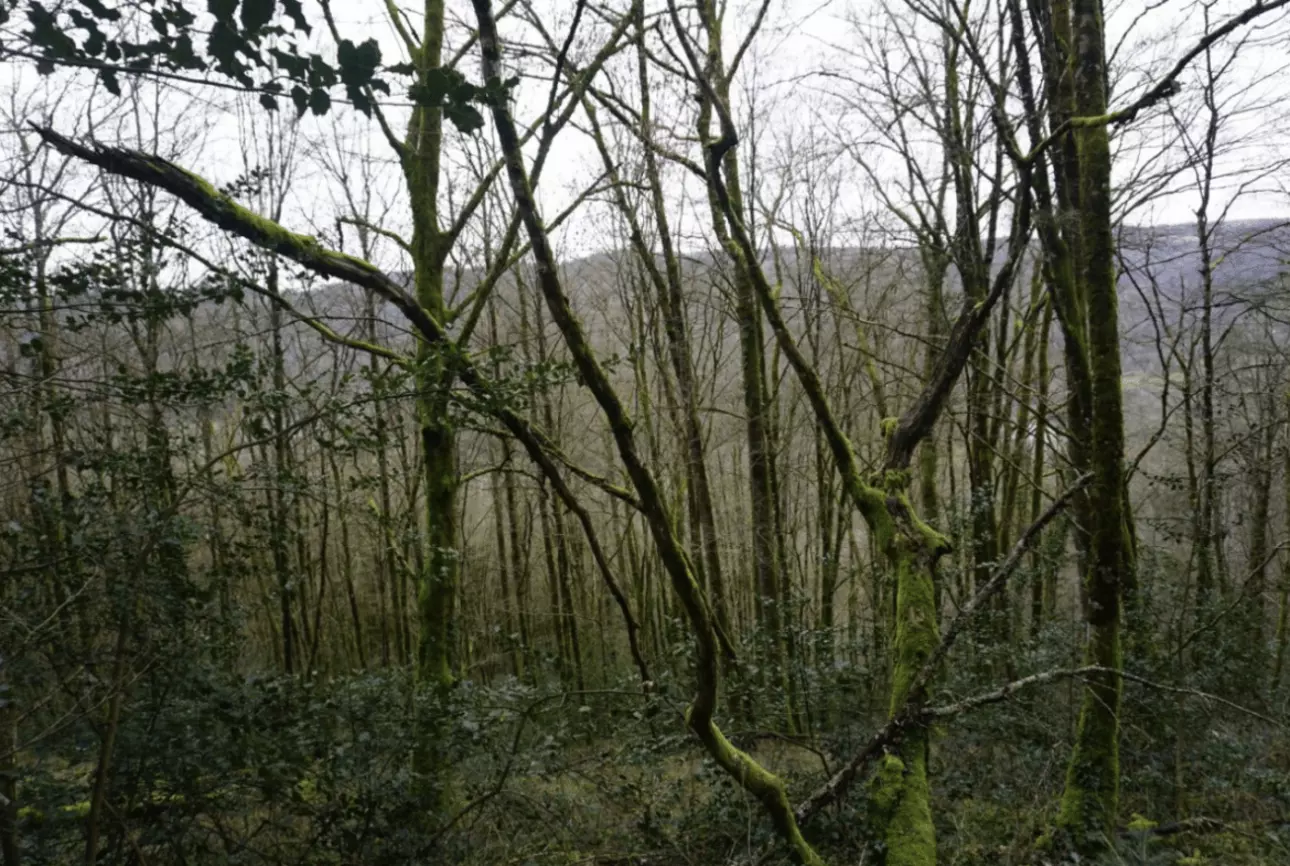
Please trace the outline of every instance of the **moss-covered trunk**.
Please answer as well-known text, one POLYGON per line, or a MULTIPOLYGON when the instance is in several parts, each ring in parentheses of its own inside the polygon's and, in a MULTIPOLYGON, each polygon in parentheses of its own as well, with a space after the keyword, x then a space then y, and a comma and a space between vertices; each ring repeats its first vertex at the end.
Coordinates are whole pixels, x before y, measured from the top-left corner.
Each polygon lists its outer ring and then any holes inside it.
MULTIPOLYGON (((432 816, 444 808, 449 783, 446 764, 444 707, 453 683, 454 609, 459 573, 457 435, 449 417, 447 387, 452 373, 449 358, 441 348, 419 339, 416 362, 417 416, 424 460, 425 532, 426 558, 417 582, 418 639, 414 673, 419 689, 429 690, 428 700, 420 703, 413 757, 413 774, 424 806, 432 816)), ((445 236, 439 225, 438 202, 443 117, 439 108, 419 106, 412 111, 402 156, 413 221, 412 249, 415 299, 439 323, 447 320, 444 287, 445 236)), ((425 88, 441 64, 444 29, 444 3, 440 0, 425 0, 422 41, 413 59, 421 85, 425 88)))
MULTIPOLYGON (((935 599, 935 570, 937 558, 948 549, 947 541, 915 516, 904 490, 908 480, 904 472, 888 472, 883 510, 864 514, 870 527, 884 547, 887 563, 895 577, 896 612, 889 714, 896 715, 907 705, 917 676, 938 645, 940 637, 935 599)), ((871 803, 880 822, 883 844, 878 862, 886 866, 935 866, 936 844, 927 771, 930 733, 924 724, 911 725, 899 743, 882 760, 871 787, 871 803)))
MULTIPOLYGON (((1107 124, 1096 123, 1076 129, 1079 183, 1080 266, 1086 291, 1088 332, 1085 355, 1090 376, 1090 467, 1094 473, 1090 494, 1092 520, 1087 579, 1089 639, 1086 654, 1088 662, 1109 670, 1092 676, 1084 692, 1073 753, 1070 760, 1058 822, 1076 847, 1087 852, 1104 846, 1114 833, 1119 787, 1119 716, 1122 682, 1117 672, 1122 666, 1120 624, 1122 588, 1134 566, 1124 507, 1124 436, 1115 254, 1111 216, 1111 154, 1107 124)), ((1101 5, 1097 0, 1074 0, 1071 9, 1075 50, 1072 59, 1076 115, 1098 118, 1106 114, 1106 57, 1101 5)))

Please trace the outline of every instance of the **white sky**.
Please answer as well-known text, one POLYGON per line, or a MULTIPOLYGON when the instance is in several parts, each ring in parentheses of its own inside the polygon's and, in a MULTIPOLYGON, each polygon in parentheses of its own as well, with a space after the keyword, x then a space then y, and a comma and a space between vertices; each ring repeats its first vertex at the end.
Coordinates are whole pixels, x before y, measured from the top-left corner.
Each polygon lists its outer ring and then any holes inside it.
MULTIPOLYGON (((788 0, 773 3, 762 31, 741 70, 737 112, 754 100, 761 116, 757 125, 759 169, 773 196, 776 168, 788 154, 808 147, 836 153, 842 140, 870 141, 876 135, 852 112, 841 111, 835 96, 850 86, 835 76, 872 77, 856 60, 893 36, 880 0, 788 0)), ((1290 123, 1274 97, 1290 90, 1284 68, 1290 61, 1285 15, 1245 35, 1249 40, 1220 91, 1220 102, 1233 116, 1219 136, 1224 152, 1219 165, 1227 190, 1215 200, 1214 213, 1234 199, 1227 216, 1233 219, 1290 216, 1290 172, 1275 160, 1290 154, 1290 123)), ((1120 0, 1107 8, 1110 41, 1121 45, 1116 73, 1125 77, 1112 102, 1119 105, 1193 44, 1204 25, 1196 0, 1120 0)), ((217 181, 228 181, 244 168, 243 146, 250 136, 224 91, 191 89, 166 94, 158 115, 163 138, 180 129, 195 145, 176 159, 217 181)), ((336 185, 312 155, 342 130, 352 151, 390 156, 375 126, 340 104, 323 119, 306 118, 301 125, 300 159, 285 221, 293 228, 315 232, 332 226, 341 197, 336 185)), ((570 127, 558 140, 538 192, 547 217, 559 211, 603 169, 587 137, 570 127)), ((377 37, 386 58, 401 56, 400 46, 379 5, 367 0, 332 0, 342 34, 357 41, 377 37)), ((1178 123, 1158 114, 1139 121, 1122 140, 1147 145, 1123 154, 1117 164, 1118 179, 1126 178, 1160 151, 1151 142, 1176 135, 1178 123)), ((584 254, 617 243, 605 234, 604 206, 592 206, 558 233, 565 255, 584 254)), ((1191 222, 1197 199, 1182 177, 1174 181, 1174 191, 1133 214, 1130 222, 1191 222)), ((862 172, 836 161, 841 209, 854 218, 878 208, 862 172)), ((701 240, 704 204, 680 171, 672 171, 679 234, 701 240)), ((101 88, 89 99, 80 90, 59 109, 62 129, 84 128, 85 114, 106 118, 116 111, 101 88)), ((405 230, 395 166, 388 162, 368 187, 391 207, 388 227, 405 230)), ((726 29, 727 57, 741 39, 757 5, 751 0, 732 0, 726 29)), ((574 7, 571 0, 537 0, 549 30, 562 40, 574 7)), ((0 71, 0 85, 26 92, 38 83, 32 71, 10 63, 0 71)), ((516 104, 523 123, 545 97, 545 88, 524 87, 516 104)), ((584 60, 606 32, 602 23, 573 49, 584 60)), ((1203 57, 1181 78, 1187 90, 1174 104, 1182 106, 1194 92, 1203 57)), ((1212 16, 1218 22, 1246 4, 1237 0, 1217 0, 1212 16)), ((130 135, 131 123, 101 125, 99 136, 130 135)), ((451 14, 468 23, 473 20, 467 1, 454 0, 451 14)), ((461 70, 478 81, 477 54, 471 52, 461 70)), ((666 88, 660 85, 655 112, 667 116, 666 88)), ((1183 124, 1193 136, 1203 136, 1203 123, 1193 120, 1183 124)), ((0 146, 11 157, 15 138, 9 131, 0 146)), ((1215 64, 1225 61, 1231 41, 1215 51, 1215 64)), ((890 0, 889 7, 908 13, 902 0, 890 0)), ((413 5, 405 3, 410 19, 419 24, 413 5)))

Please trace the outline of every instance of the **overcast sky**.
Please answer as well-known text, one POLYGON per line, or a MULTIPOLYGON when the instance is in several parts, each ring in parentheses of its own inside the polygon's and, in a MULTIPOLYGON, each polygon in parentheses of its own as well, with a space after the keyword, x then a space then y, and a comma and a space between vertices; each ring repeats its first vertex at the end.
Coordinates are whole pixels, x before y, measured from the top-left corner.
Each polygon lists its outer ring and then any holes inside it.
MULTIPOLYGON (((742 92, 735 95, 736 103, 746 105, 751 94, 762 116, 757 132, 769 165, 775 149, 814 130, 821 136, 850 134, 862 139, 867 133, 839 110, 835 96, 846 87, 834 76, 862 74, 855 58, 893 26, 887 8, 903 16, 909 8, 900 0, 781 0, 773 3, 742 72, 742 92)), ((1290 110, 1277 105, 1290 89, 1290 46, 1284 14, 1244 31, 1239 56, 1219 88, 1219 103, 1230 116, 1220 134, 1222 191, 1211 208, 1216 212, 1233 200, 1227 214, 1232 220, 1290 216, 1290 170, 1276 162, 1290 156, 1290 110)), ((1206 26, 1201 4, 1192 0, 1111 0, 1107 9, 1108 40, 1116 47, 1116 73, 1121 81, 1112 103, 1118 105, 1140 92, 1197 41, 1206 26)), ((558 211, 602 166, 587 138, 570 129, 562 136, 541 186, 546 211, 558 211)), ((1123 138, 1116 178, 1124 182, 1155 163, 1162 139, 1178 137, 1179 118, 1158 114, 1140 119, 1123 138)), ((1189 175, 1174 182, 1175 194, 1162 196, 1129 216, 1133 223, 1192 222, 1198 199, 1189 175)), ((380 40, 384 51, 397 55, 400 47, 383 15, 373 15, 371 3, 340 0, 336 8, 346 11, 347 27, 380 40)), ((761 0, 730 0, 726 37, 728 55, 742 38, 761 0)), ((566 29, 575 5, 569 0, 537 0, 552 33, 566 29)), ((1184 96, 1175 101, 1180 109, 1193 100, 1205 69, 1203 56, 1183 74, 1184 96)), ((1248 0, 1216 0, 1210 11, 1211 27, 1248 5, 1248 0)), ((576 227, 563 234, 572 247, 595 246, 595 226, 585 229, 593 239, 588 241, 576 227)), ((873 210, 861 182, 849 189, 855 210, 873 210)), ((529 90, 517 113, 529 117, 545 94, 529 90)), ((1214 66, 1222 67, 1236 43, 1231 37, 1214 50, 1214 66)), ((1202 118, 1184 117, 1182 124, 1198 142, 1203 133, 1202 118)), ((467 2, 450 3, 450 10, 464 22, 474 21, 467 2)), ((593 51, 601 28, 582 44, 584 55, 593 51)), ((473 57, 465 66, 470 75, 478 74, 473 57)))
MULTIPOLYGON (((817 150, 841 152, 840 141, 860 142, 855 150, 882 164, 881 151, 864 143, 881 137, 854 112, 840 107, 839 94, 855 100, 858 90, 845 79, 862 80, 869 74, 860 59, 873 56, 895 26, 879 0, 785 0, 774 3, 742 69, 736 109, 742 116, 751 102, 757 104, 758 169, 773 187, 775 166, 808 143, 817 150)), ((1290 171, 1275 161, 1290 153, 1290 127, 1276 97, 1290 90, 1284 68, 1290 61, 1284 15, 1244 35, 1248 42, 1220 89, 1220 102, 1233 116, 1219 136, 1224 152, 1219 168, 1227 190, 1216 199, 1215 214, 1240 190, 1227 215, 1234 220, 1290 216, 1290 171)), ((303 120, 295 184, 284 219, 295 228, 318 231, 331 226, 338 210, 347 209, 329 174, 321 168, 315 154, 342 131, 346 147, 355 154, 366 151, 388 161, 371 186, 391 207, 388 224, 402 231, 407 219, 400 204, 398 175, 376 126, 342 106, 324 118, 303 120)), ((1121 0, 1108 8, 1108 37, 1117 47, 1115 104, 1122 104, 1195 42, 1205 23, 1195 0, 1121 0)), ((248 134, 244 121, 259 109, 231 110, 228 92, 188 88, 165 93, 159 118, 164 131, 184 128, 195 144, 186 156, 194 169, 222 182, 243 171, 248 134)), ((538 192, 546 216, 560 212, 603 168, 587 136, 570 127, 556 144, 538 192)), ((1178 136, 1179 120, 1157 112, 1121 135, 1117 180, 1158 168, 1159 141, 1178 136)), ((365 0, 333 0, 343 35, 357 41, 376 37, 386 58, 401 57, 401 47, 378 4, 365 0)), ((566 256, 589 253, 616 243, 605 231, 605 206, 592 205, 557 233, 566 256)), ((1131 222, 1191 222, 1197 199, 1185 176, 1174 180, 1173 192, 1132 213, 1131 222)), ((680 235, 704 244, 703 203, 680 170, 671 172, 680 235)), ((853 218, 879 210, 869 182, 840 156, 833 169, 839 173, 843 207, 853 218)), ((750 0, 732 0, 726 29, 727 55, 741 39, 756 7, 750 0)), ((572 0, 536 0, 548 28, 560 39, 574 10, 572 0)), ((526 83, 518 97, 516 112, 521 122, 531 119, 546 97, 545 87, 526 83)), ((11 89, 30 90, 36 79, 32 71, 9 64, 0 73, 11 89)), ((606 32, 604 25, 583 29, 587 37, 574 45, 574 57, 590 57, 606 32)), ((1205 66, 1202 57, 1182 78, 1186 91, 1175 104, 1188 105, 1205 66)), ((86 113, 86 96, 77 96, 60 109, 72 129, 86 113)), ((1238 0, 1218 0, 1211 14, 1216 23, 1246 4, 1238 0)), ((90 114, 110 114, 110 97, 99 88, 90 101, 90 114)), ((450 15, 473 22, 468 3, 454 0, 450 15)), ((666 117, 671 89, 660 84, 657 111, 666 117)), ((478 80, 477 53, 465 60, 462 71, 478 80)), ((1182 124, 1198 141, 1204 126, 1194 118, 1182 124)), ((1215 51, 1215 64, 1222 65, 1232 48, 1230 40, 1215 51)), ((507 34, 535 39, 529 29, 510 26, 507 34)), ((890 7, 907 17, 908 7, 900 0, 891 0, 890 7)), ((414 5, 404 4, 413 23, 420 25, 414 5)), ((11 132, 2 145, 12 150, 11 132)))

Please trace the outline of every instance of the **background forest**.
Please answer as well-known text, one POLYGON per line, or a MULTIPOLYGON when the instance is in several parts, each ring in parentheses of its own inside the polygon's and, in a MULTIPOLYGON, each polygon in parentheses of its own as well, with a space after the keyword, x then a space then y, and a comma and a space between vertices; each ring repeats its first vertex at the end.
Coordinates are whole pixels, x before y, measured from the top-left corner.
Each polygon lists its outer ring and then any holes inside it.
POLYGON ((1032 864, 1290 864, 1290 110, 1290 0, 875 0, 824 4, 707 0, 384 0, 0 0, 0 850, 5 866, 24 864, 1032 864))

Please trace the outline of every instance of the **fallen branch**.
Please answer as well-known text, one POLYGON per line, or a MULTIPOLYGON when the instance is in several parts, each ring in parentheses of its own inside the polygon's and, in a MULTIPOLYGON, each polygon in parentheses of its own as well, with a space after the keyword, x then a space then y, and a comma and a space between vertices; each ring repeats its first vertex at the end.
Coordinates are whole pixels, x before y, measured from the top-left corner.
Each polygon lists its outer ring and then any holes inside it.
POLYGON ((1195 697, 1218 704, 1278 728, 1286 728, 1286 723, 1216 695, 1193 688, 1176 686, 1158 682, 1132 673, 1095 665, 1069 669, 1059 669, 1031 675, 1011 682, 992 690, 947 705, 923 708, 917 715, 928 720, 950 717, 978 707, 1000 702, 1026 688, 1063 679, 1081 677, 1092 674, 1111 674, 1131 682, 1161 691, 1195 697))

